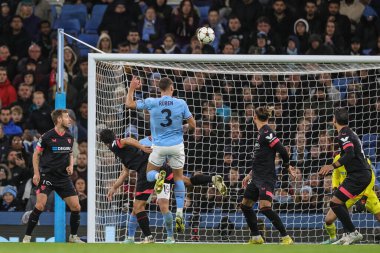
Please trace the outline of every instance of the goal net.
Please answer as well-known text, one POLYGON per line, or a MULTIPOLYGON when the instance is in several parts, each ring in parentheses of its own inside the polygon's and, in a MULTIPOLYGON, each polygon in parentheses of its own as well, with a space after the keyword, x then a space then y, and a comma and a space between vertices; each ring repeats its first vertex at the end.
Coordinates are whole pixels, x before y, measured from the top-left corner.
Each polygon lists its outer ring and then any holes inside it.
MULTIPOLYGON (((332 124, 334 107, 343 106, 349 109, 350 125, 362 140, 364 152, 372 162, 372 167, 377 176, 380 172, 379 146, 380 140, 380 59, 371 57, 343 57, 235 56, 213 55, 138 55, 90 54, 89 69, 89 172, 89 198, 88 231, 89 241, 104 242, 123 241, 126 235, 127 226, 133 203, 136 176, 133 172, 111 202, 107 201, 107 192, 122 170, 121 164, 107 148, 99 142, 99 130, 110 127, 121 139, 127 135, 140 139, 150 135, 150 125, 148 112, 128 111, 124 105, 127 89, 132 76, 139 76, 143 87, 134 94, 136 99, 159 96, 158 83, 161 77, 170 77, 175 83, 175 96, 186 101, 197 122, 195 131, 185 134, 186 160, 184 175, 190 177, 197 173, 222 175, 229 189, 228 195, 223 198, 212 185, 196 186, 187 189, 185 205, 186 233, 175 235, 179 242, 225 242, 242 243, 248 240, 249 232, 243 215, 239 207, 244 191, 241 184, 243 178, 251 169, 257 134, 252 118, 254 109, 260 106, 274 106, 274 113, 269 123, 289 151, 291 163, 297 170, 297 178, 290 178, 281 168, 281 159, 276 159, 276 169, 278 180, 273 200, 273 207, 279 214, 289 232, 298 243, 318 243, 327 238, 327 234, 323 229, 324 219, 333 190, 331 176, 319 177, 317 173, 323 164, 330 164, 339 150, 333 139, 337 136, 332 124)), ((365 236, 364 242, 374 243, 380 239, 375 217, 369 212, 354 205, 350 210, 355 225, 365 236)), ((161 215, 154 195, 146 207, 149 212, 151 230, 159 242, 167 237, 161 215)), ((258 213, 259 227, 267 242, 278 242, 279 235, 268 220, 254 207, 258 213)), ((172 193, 171 208, 175 213, 175 200, 172 193)), ((337 220, 338 234, 342 234, 342 225, 337 220)), ((138 228, 137 241, 141 235, 138 228)))

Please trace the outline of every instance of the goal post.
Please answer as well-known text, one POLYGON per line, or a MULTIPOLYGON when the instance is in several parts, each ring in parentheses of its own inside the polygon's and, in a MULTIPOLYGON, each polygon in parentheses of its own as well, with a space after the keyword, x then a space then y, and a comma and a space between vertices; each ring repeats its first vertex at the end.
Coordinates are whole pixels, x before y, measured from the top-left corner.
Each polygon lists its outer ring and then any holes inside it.
MULTIPOLYGON (((325 162, 331 162, 338 150, 333 140, 335 135, 331 122, 333 109, 337 106, 349 107, 351 127, 357 131, 363 143, 364 152, 371 161, 374 171, 379 173, 380 165, 379 157, 380 129, 374 124, 379 122, 380 108, 380 56, 297 56, 275 55, 174 55, 152 54, 89 54, 88 95, 89 110, 88 117, 88 242, 115 242, 124 240, 131 207, 136 178, 130 178, 120 190, 115 199, 109 203, 106 198, 107 189, 119 176, 121 165, 99 140, 98 131, 106 127, 112 129, 120 139, 127 135, 140 139, 150 134, 148 113, 126 110, 124 105, 126 92, 132 75, 140 76, 143 88, 137 92, 137 98, 158 96, 157 80, 162 77, 170 77, 174 82, 176 91, 175 96, 186 100, 197 122, 197 130, 185 134, 186 160, 184 174, 190 176, 197 172, 213 175, 217 173, 222 175, 231 189, 226 198, 219 195, 211 185, 187 188, 187 205, 185 209, 186 231, 178 236, 178 240, 184 242, 225 242, 240 243, 247 240, 249 233, 243 216, 237 205, 243 196, 240 182, 250 168, 255 145, 256 134, 252 120, 253 108, 260 106, 274 106, 275 112, 270 123, 289 151, 292 163, 298 170, 298 178, 290 179, 281 170, 281 161, 276 161, 276 169, 279 178, 274 198, 274 206, 296 242, 311 243, 319 242, 328 235, 323 230, 323 219, 332 193, 331 178, 318 178, 316 172, 325 162)), ((354 207, 352 211, 354 224, 364 233, 366 242, 375 242, 377 232, 373 215, 359 211, 354 207)), ((161 214, 154 200, 148 206, 151 230, 160 242, 165 236, 161 214)), ((278 234, 267 219, 259 214, 261 229, 268 241, 278 242, 278 234)), ((175 201, 171 201, 171 207, 175 209, 175 201)))

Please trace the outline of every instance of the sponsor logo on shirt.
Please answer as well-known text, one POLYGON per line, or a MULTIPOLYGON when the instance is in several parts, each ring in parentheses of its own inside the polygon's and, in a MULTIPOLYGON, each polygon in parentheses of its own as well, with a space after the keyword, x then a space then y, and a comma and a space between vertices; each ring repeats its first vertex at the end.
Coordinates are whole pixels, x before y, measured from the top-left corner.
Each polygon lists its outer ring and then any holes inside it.
POLYGON ((59 147, 53 146, 52 149, 52 151, 70 151, 71 149, 71 147, 59 147))

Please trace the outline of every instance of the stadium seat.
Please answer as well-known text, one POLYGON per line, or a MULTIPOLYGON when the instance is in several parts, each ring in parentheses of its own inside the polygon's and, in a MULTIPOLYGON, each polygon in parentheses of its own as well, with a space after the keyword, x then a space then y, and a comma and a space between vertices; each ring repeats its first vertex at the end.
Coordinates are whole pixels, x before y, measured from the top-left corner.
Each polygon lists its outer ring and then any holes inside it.
POLYGON ((210 8, 210 6, 199 6, 201 7, 197 7, 197 8, 199 12, 200 19, 200 23, 204 23, 202 22, 207 21, 208 16, 208 12, 210 8))
POLYGON ((105 12, 106 12, 108 5, 102 4, 96 4, 98 5, 94 5, 92 10, 91 17, 94 17, 100 20, 102 20, 103 17, 105 12))
MULTIPOLYGON (((80 34, 78 37, 78 39, 91 45, 92 46, 96 47, 97 42, 99 38, 100 37, 96 34, 80 34)), ((85 45, 84 45, 78 42, 77 41, 77 46, 80 51, 80 55, 83 56, 87 56, 87 54, 92 50, 85 45)))
POLYGON ((60 19, 64 20, 77 19, 79 20, 81 27, 84 27, 88 16, 86 6, 82 4, 77 4, 73 5, 69 4, 66 4, 62 6, 62 11, 60 17, 60 19))
POLYGON ((56 29, 60 28, 64 29, 64 32, 70 34, 74 36, 76 36, 80 33, 81 27, 79 20, 77 19, 66 20, 62 19, 57 19, 54 24, 52 29, 56 29))
POLYGON ((105 12, 107 8, 107 5, 95 5, 93 8, 90 19, 86 21, 84 32, 90 34, 97 34, 97 30, 103 18, 105 12))
POLYGON ((378 136, 374 134, 365 134, 364 136, 363 134, 362 140, 363 150, 366 156, 370 159, 372 163, 376 163, 376 150, 377 140, 378 136))
POLYGON ((85 33, 92 34, 96 34, 98 33, 97 30, 102 20, 95 17, 91 17, 86 23, 84 30, 85 33))

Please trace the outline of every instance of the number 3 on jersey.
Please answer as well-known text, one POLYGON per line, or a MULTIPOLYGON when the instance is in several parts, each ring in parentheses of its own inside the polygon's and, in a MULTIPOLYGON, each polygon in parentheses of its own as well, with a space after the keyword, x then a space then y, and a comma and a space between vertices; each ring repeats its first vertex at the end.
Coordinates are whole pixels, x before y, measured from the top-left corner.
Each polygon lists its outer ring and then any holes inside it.
POLYGON ((172 119, 170 118, 172 113, 170 109, 164 109, 160 112, 163 114, 167 113, 165 114, 167 114, 165 118, 167 122, 168 123, 161 123, 159 124, 163 127, 167 127, 171 125, 172 125, 172 119))

